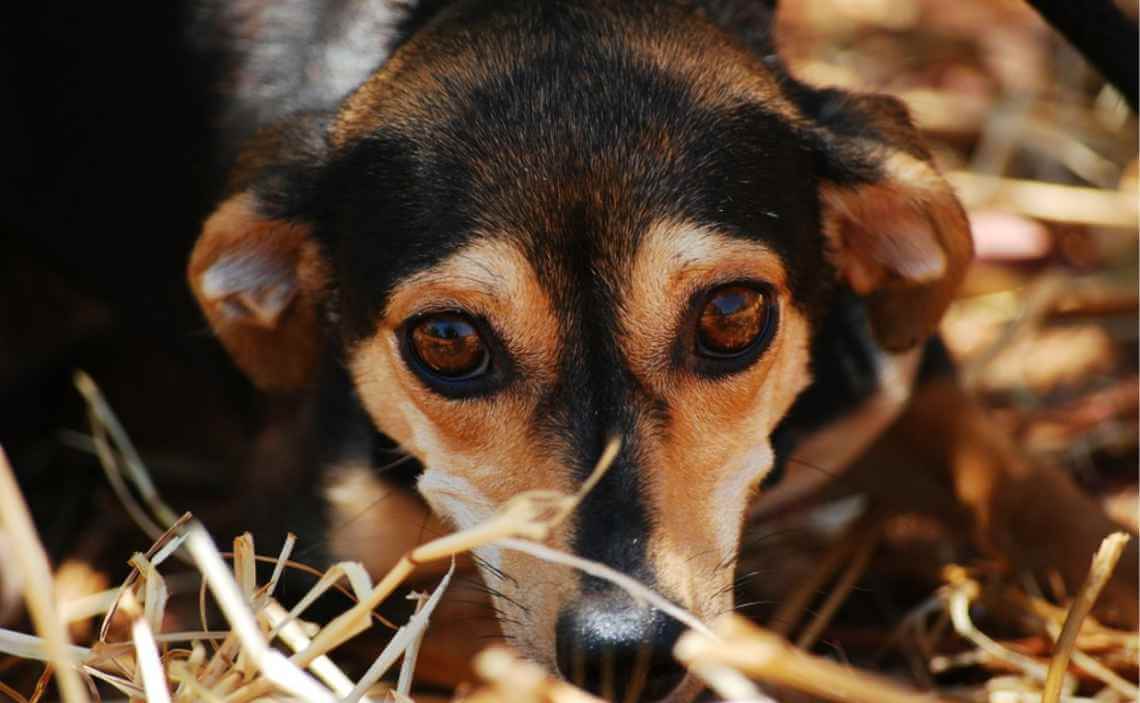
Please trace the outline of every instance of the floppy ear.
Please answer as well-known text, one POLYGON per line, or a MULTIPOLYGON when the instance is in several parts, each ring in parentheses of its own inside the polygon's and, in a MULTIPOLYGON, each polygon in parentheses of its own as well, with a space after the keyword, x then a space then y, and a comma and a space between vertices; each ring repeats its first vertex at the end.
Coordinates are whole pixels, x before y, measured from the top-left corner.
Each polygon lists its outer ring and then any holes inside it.
POLYGON ((327 269, 304 213, 307 185, 324 154, 321 121, 303 116, 290 121, 289 127, 270 128, 253 139, 240 157, 231 182, 230 194, 206 221, 191 256, 187 271, 190 286, 210 325, 237 365, 262 389, 270 391, 292 391, 304 386, 313 374, 321 346, 320 301, 327 282, 327 269))
POLYGON ((817 123, 825 160, 820 194, 824 228, 831 260, 847 284, 865 299, 875 338, 889 351, 903 351, 921 342, 934 331, 964 276, 974 250, 966 214, 946 180, 939 174, 901 102, 887 96, 843 94, 826 90, 817 104, 817 123))

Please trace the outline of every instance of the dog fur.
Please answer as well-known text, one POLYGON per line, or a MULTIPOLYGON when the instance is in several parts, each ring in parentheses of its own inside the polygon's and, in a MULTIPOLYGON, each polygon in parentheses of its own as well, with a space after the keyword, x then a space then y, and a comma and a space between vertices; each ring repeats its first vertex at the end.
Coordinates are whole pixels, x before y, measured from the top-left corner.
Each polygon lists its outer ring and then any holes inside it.
MULTIPOLYGON (((972 253, 967 219, 899 102, 889 97, 813 88, 791 77, 774 48, 771 5, 741 0, 454 0, 401 8, 374 2, 229 3, 204 6, 203 25, 253 27, 214 48, 225 56, 234 93, 225 139, 244 144, 226 196, 205 224, 187 272, 210 325, 237 364, 265 391, 314 398, 313 458, 326 475, 364 475, 394 443, 415 459, 414 485, 438 517, 460 529, 482 521, 509 497, 529 489, 576 490, 611 437, 621 439, 621 453, 603 479, 551 541, 554 546, 623 570, 704 618, 732 607, 733 566, 750 500, 797 458, 838 468, 851 463, 906 412, 912 393, 946 377, 948 366, 931 336, 963 276, 972 253), (711 293, 738 284, 763 297, 770 336, 732 361, 695 352, 695 322, 711 293), (488 352, 487 371, 474 380, 441 380, 416 365, 408 331, 416 321, 443 313, 464 315, 488 352)), ((646 669, 643 697, 682 701, 697 690, 673 665, 669 651, 680 627, 594 579, 489 547, 477 553, 505 634, 526 655, 598 692, 614 666, 646 669)), ((954 458, 939 462, 948 484, 958 475, 954 458)), ((988 502, 963 489, 959 496, 968 509, 988 502)))

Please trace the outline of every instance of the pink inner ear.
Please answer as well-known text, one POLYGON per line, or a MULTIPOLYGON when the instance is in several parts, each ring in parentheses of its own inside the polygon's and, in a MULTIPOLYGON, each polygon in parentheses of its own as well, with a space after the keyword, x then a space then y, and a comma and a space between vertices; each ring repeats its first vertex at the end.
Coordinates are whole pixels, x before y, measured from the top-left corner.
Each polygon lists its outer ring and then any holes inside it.
POLYGON ((252 196, 243 193, 228 200, 208 219, 192 256, 188 272, 193 288, 207 314, 227 324, 247 324, 268 329, 275 328, 282 316, 301 292, 300 267, 306 240, 305 227, 262 217, 252 196))
POLYGON ((866 300, 874 336, 886 351, 909 350, 933 332, 965 275, 973 249, 966 215, 950 187, 929 162, 898 151, 883 150, 881 161, 881 175, 878 181, 847 188, 824 181, 820 190, 824 229, 832 262, 854 291, 866 300))
POLYGON ((850 189, 824 187, 822 195, 833 237, 837 237, 837 261, 853 290, 863 295, 880 287, 890 278, 897 278, 912 284, 930 283, 943 277, 947 273, 948 262, 933 221, 926 209, 930 206, 898 184, 887 182, 850 189))
POLYGON ((941 278, 946 273, 947 261, 930 218, 904 207, 883 213, 886 219, 878 223, 866 223, 866 227, 878 227, 879 231, 870 237, 872 256, 887 269, 912 283, 927 283, 941 278))
POLYGON ((298 290, 295 278, 295 263, 256 253, 241 253, 221 258, 214 262, 200 277, 200 290, 205 301, 219 303, 221 312, 230 321, 250 322, 265 327, 273 327, 277 320, 297 295, 298 290))
POLYGON ((212 328, 237 365, 262 389, 283 392, 295 391, 308 384, 319 357, 320 333, 317 323, 317 299, 326 277, 318 248, 309 239, 309 227, 304 224, 274 219, 261 213, 252 194, 239 194, 224 202, 206 222, 187 267, 187 278, 212 328))

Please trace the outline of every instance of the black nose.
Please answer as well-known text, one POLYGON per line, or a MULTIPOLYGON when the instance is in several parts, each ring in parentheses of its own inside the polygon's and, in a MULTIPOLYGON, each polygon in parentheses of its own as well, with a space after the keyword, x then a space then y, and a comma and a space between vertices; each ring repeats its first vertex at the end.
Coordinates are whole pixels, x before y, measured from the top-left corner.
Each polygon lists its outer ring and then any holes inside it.
POLYGON ((659 611, 639 606, 624 594, 588 594, 560 613, 556 627, 556 654, 558 667, 563 677, 592 693, 617 702, 656 701, 665 697, 679 685, 685 672, 672 656, 672 648, 684 629, 678 622, 659 611))

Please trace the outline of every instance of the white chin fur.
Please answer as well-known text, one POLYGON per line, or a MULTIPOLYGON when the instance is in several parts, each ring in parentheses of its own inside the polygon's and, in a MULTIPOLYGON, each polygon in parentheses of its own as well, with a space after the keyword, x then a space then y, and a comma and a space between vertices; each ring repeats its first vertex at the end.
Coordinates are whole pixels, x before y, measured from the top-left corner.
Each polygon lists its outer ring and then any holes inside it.
POLYGON ((716 535, 718 546, 722 554, 733 554, 737 551, 742 520, 753 488, 773 466, 774 454, 768 441, 764 440, 750 449, 737 461, 733 470, 727 473, 714 489, 712 505, 716 506, 717 512, 711 518, 716 526, 716 535))
MULTIPOLYGON (((491 517, 495 510, 495 505, 468 480, 435 468, 428 468, 421 474, 416 487, 435 513, 446 519, 459 530, 467 529, 479 524, 491 517)), ((501 568, 502 561, 501 550, 496 547, 485 546, 474 549, 475 554, 496 568, 501 568)))

